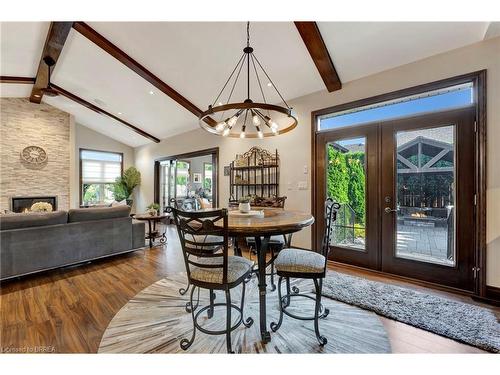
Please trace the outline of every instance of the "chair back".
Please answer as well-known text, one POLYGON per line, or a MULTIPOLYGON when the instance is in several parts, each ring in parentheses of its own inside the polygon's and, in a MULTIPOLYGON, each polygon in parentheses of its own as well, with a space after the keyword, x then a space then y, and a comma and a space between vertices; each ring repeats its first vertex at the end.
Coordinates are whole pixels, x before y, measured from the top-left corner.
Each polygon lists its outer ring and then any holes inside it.
POLYGON ((227 209, 200 211, 182 211, 172 207, 174 222, 177 228, 189 280, 191 281, 191 273, 192 267, 198 267, 202 269, 212 269, 217 268, 222 269, 222 285, 227 283, 228 232, 228 216, 227 209))
POLYGON ((286 196, 278 197, 264 197, 256 196, 253 201, 252 205, 258 207, 265 207, 280 208, 284 208, 287 197, 286 196))
POLYGON ((322 256, 323 254, 327 260, 330 250, 330 245, 332 241, 334 232, 333 228, 337 217, 337 212, 340 208, 340 204, 336 202, 333 199, 329 198, 325 202, 325 225, 323 241, 322 248, 322 256))

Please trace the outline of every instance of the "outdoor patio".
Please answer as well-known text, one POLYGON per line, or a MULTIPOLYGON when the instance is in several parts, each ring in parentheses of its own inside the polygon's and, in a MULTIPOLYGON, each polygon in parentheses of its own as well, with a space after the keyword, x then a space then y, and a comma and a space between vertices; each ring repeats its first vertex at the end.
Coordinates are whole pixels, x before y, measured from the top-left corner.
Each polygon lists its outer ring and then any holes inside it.
POLYGON ((397 256, 435 263, 450 265, 454 264, 454 260, 449 260, 447 256, 447 246, 448 232, 448 228, 398 224, 397 229, 397 256))

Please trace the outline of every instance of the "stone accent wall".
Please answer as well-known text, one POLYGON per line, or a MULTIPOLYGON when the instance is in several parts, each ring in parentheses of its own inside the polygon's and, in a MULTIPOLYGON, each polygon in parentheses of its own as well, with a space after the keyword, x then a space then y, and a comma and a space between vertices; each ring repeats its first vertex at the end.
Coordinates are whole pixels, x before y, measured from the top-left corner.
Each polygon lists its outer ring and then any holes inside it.
POLYGON ((68 210, 70 198, 70 115, 46 104, 33 104, 26 98, 0 98, 0 105, 0 210, 10 210, 10 197, 15 196, 40 196, 44 195, 57 196, 58 210, 68 210), (40 169, 30 169, 21 161, 20 154, 23 149, 31 145, 42 147, 46 151, 48 158, 46 165, 40 169))

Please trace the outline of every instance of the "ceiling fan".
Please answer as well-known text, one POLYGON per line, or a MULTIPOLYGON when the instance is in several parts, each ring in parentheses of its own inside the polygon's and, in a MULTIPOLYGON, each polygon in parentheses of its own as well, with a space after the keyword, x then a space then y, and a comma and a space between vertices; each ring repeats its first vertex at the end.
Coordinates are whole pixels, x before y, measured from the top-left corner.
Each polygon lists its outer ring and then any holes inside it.
POLYGON ((51 71, 56 62, 53 58, 49 56, 45 56, 43 59, 48 68, 48 83, 46 88, 42 89, 43 93, 48 96, 51 97, 55 97, 59 95, 58 91, 51 86, 51 71))

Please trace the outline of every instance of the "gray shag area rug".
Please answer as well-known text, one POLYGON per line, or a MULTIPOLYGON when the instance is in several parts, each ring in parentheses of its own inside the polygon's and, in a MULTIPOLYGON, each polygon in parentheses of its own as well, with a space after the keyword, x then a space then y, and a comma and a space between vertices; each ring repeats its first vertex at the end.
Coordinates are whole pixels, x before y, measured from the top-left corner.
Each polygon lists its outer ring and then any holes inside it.
POLYGON ((401 287, 335 272, 328 272, 323 285, 323 295, 327 297, 372 311, 380 315, 486 350, 496 353, 500 352, 500 324, 494 314, 489 310, 478 306, 457 301, 431 294, 421 292, 408 288, 401 287))

